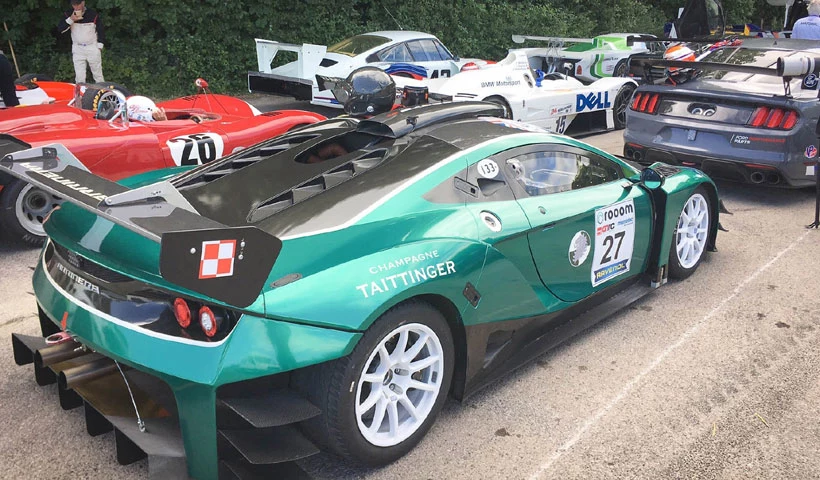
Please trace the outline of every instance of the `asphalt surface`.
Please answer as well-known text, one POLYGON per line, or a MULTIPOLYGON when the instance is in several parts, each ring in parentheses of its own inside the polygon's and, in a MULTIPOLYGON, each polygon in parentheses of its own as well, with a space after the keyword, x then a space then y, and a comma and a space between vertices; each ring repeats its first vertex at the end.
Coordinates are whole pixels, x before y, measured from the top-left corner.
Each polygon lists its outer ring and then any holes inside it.
MULTIPOLYGON (((720 195, 733 214, 720 217, 727 230, 718 236, 718 252, 708 254, 698 271, 686 281, 669 283, 635 304, 461 403, 449 400, 430 433, 410 454, 385 469, 358 470, 324 454, 302 463, 315 478, 420 479, 549 479, 712 478, 801 479, 820 478, 820 422, 817 415, 820 396, 820 308, 817 290, 819 231, 804 229, 814 216, 814 191, 792 191, 719 183, 720 195)), ((135 479, 148 477, 146 461, 120 467, 115 460, 113 434, 87 437, 82 410, 61 411, 54 386, 37 387, 30 367, 14 366, 9 338, 11 332, 39 333, 30 278, 39 251, 0 244, 0 363, 0 470, 3 478, 60 479, 66 478, 135 479)), ((622 139, 619 131, 584 139, 614 153, 621 153, 622 139)))

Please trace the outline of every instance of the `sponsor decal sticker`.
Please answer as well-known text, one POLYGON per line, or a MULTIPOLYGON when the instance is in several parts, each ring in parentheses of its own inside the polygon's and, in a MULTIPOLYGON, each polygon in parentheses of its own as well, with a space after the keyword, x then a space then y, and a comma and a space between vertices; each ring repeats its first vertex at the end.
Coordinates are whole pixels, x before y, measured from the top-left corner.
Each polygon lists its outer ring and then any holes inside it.
POLYGON ((591 277, 592 286, 594 287, 629 271, 633 251, 635 228, 635 211, 632 199, 595 210, 595 239, 591 277))
POLYGON ((555 106, 551 107, 550 112, 550 116, 563 115, 567 114, 572 113, 572 104, 564 104, 566 105, 555 106))
POLYGON ((494 88, 505 87, 520 86, 522 82, 519 80, 512 80, 511 76, 506 78, 507 79, 493 81, 481 82, 481 88, 494 88))
POLYGON ((215 241, 206 241, 202 242, 200 266, 199 271, 199 279, 208 279, 232 276, 234 272, 234 259, 236 251, 236 240, 219 240, 215 241))
POLYGON ((749 136, 745 135, 733 135, 731 139, 731 142, 735 144, 742 145, 750 145, 751 143, 749 136))
POLYGON ((570 243, 568 254, 569 261, 572 266, 577 267, 585 262, 591 249, 591 240, 589 234, 583 230, 576 233, 570 243))
POLYGON ((402 271, 379 278, 355 287, 362 294, 364 299, 393 290, 417 284, 429 280, 450 275, 457 272, 454 261, 449 260, 417 267, 409 267, 415 263, 420 263, 426 260, 438 258, 438 251, 434 250, 420 254, 397 259, 386 263, 370 267, 369 272, 374 275, 401 267, 405 267, 402 271))
POLYGON ((586 110, 598 110, 611 108, 611 104, 609 98, 609 91, 604 92, 591 92, 587 94, 576 94, 576 111, 580 113, 586 110))
POLYGON ((806 147, 805 152, 805 157, 808 158, 813 158, 817 157, 818 151, 817 146, 816 148, 814 145, 810 145, 806 147))
POLYGON ((61 263, 57 262, 56 264, 59 271, 67 277, 71 281, 94 293, 100 293, 99 287, 93 283, 86 279, 78 275, 72 271, 68 269, 61 263))
POLYGON ((27 162, 22 162, 20 165, 25 168, 30 172, 36 173, 45 178, 65 186, 99 201, 105 200, 108 196, 81 185, 56 173, 47 170, 27 162))
POLYGON ((817 89, 818 85, 820 81, 815 73, 810 73, 804 77, 801 85, 802 89, 807 89, 812 90, 817 89))
POLYGON ((488 159, 484 159, 477 163, 477 169, 478 173, 481 177, 490 179, 494 178, 498 175, 499 169, 498 165, 494 160, 488 159))
POLYGON ((815 165, 806 165, 806 175, 809 176, 814 176, 815 174, 815 165))

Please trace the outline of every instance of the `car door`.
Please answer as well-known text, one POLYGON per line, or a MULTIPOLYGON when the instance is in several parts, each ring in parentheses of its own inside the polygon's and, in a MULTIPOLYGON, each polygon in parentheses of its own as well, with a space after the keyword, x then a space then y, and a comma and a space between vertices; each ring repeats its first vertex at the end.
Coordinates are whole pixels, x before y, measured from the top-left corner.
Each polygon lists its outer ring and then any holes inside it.
POLYGON ((616 162, 581 148, 553 144, 524 147, 505 152, 498 161, 509 178, 518 202, 530 224, 528 239, 533 261, 544 284, 556 297, 568 302, 576 302, 600 290, 644 271, 650 245, 652 209, 648 193, 624 178, 623 169, 616 162))

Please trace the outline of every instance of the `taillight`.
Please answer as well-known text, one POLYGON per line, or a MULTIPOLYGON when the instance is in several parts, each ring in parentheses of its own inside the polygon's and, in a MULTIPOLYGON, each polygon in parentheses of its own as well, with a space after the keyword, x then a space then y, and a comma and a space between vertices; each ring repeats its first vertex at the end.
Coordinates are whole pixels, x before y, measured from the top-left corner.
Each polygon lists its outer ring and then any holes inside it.
POLYGON ((174 314, 178 324, 183 328, 187 328, 191 322, 191 314, 190 309, 187 303, 184 299, 180 298, 176 298, 173 305, 174 314))
POLYGON ((632 110, 644 113, 652 114, 656 114, 660 101, 660 94, 656 93, 640 92, 635 94, 631 106, 632 110))
POLYGON ((746 124, 752 127, 787 130, 792 129, 796 124, 799 119, 799 114, 795 111, 781 108, 761 107, 757 107, 746 124))
POLYGON ((199 317, 200 325, 203 331, 208 338, 213 337, 217 332, 219 327, 218 320, 211 309, 206 306, 202 306, 199 311, 199 317))
POLYGON ((460 72, 479 70, 479 66, 474 62, 467 62, 461 67, 460 72))

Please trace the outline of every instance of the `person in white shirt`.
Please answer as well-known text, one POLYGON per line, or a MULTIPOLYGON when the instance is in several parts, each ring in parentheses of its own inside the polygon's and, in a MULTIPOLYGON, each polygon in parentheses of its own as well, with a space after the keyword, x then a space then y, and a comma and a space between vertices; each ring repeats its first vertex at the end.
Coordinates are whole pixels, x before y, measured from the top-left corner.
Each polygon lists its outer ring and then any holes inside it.
POLYGON ((90 68, 95 82, 104 82, 102 66, 101 52, 104 46, 104 28, 99 15, 96 11, 85 7, 85 0, 71 0, 72 9, 65 12, 64 17, 58 24, 58 29, 61 34, 71 30, 73 60, 75 71, 75 83, 85 83, 87 69, 90 68))
POLYGON ((800 39, 820 40, 820 0, 810 0, 807 8, 809 15, 796 21, 792 29, 791 38, 800 39))

